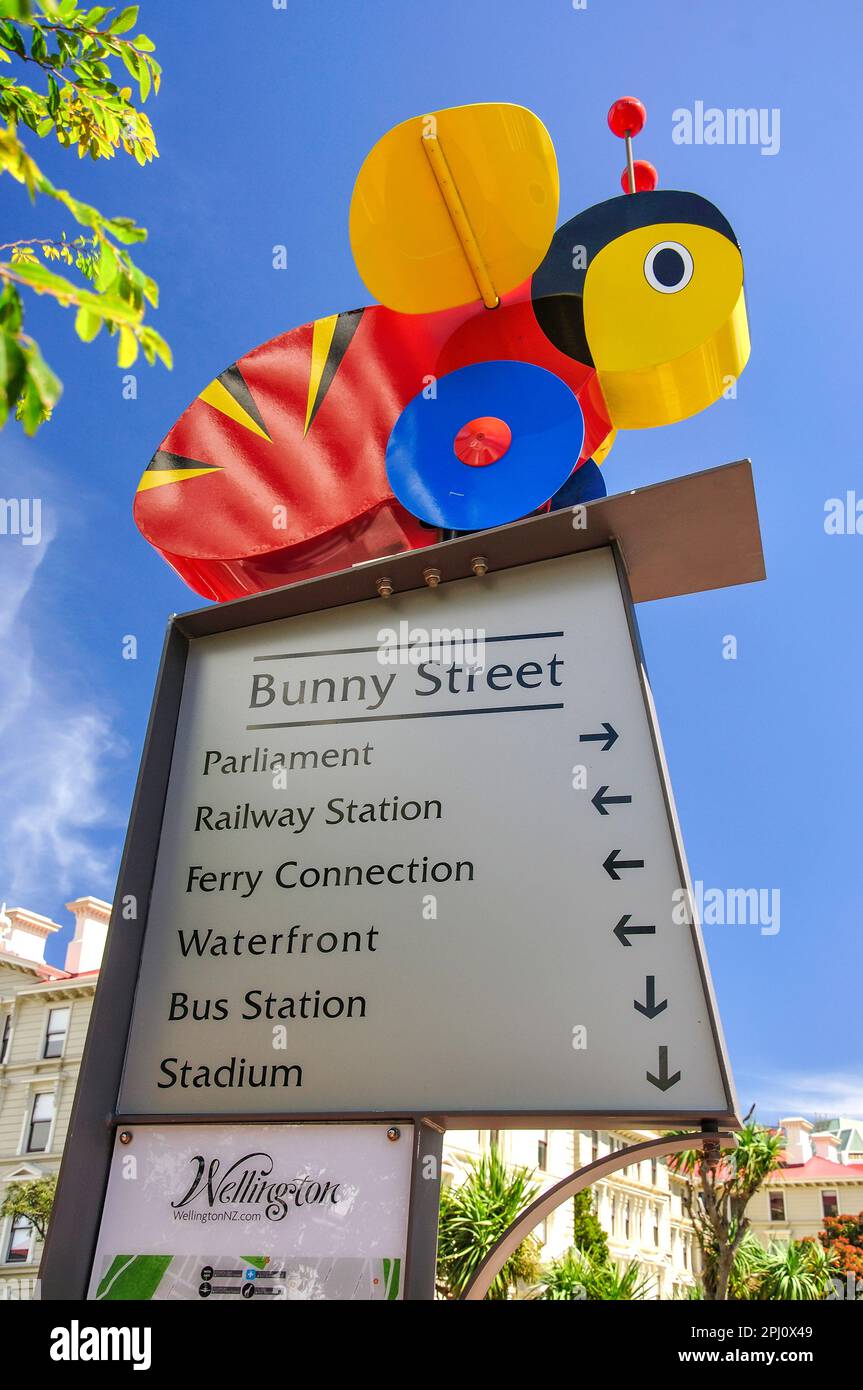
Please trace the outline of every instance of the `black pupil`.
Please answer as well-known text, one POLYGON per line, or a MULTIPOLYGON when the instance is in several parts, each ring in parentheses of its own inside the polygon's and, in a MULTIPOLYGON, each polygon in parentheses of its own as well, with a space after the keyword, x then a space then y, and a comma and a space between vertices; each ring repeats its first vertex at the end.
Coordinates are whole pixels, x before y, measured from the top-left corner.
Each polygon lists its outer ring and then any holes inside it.
POLYGON ((669 247, 658 250, 653 259, 653 273, 656 280, 665 287, 670 288, 680 283, 684 277, 686 268, 683 258, 678 251, 669 247))

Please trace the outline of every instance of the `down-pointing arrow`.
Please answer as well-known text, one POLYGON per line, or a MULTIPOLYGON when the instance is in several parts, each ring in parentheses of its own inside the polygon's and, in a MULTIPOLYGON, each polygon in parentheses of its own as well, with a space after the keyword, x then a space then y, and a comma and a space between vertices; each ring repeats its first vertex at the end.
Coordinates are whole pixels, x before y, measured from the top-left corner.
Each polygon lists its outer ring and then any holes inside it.
POLYGON ((670 1077, 668 1071, 668 1046, 660 1046, 658 1050, 659 1056, 659 1073, 658 1077, 647 1071, 646 1076, 649 1082, 661 1090, 666 1091, 679 1082, 682 1073, 678 1070, 670 1077))
POLYGON ((603 721, 603 726, 604 732, 600 733, 586 734, 580 735, 580 742, 594 742, 592 741, 604 742, 603 748, 599 751, 609 751, 619 736, 617 732, 610 723, 603 721))
POLYGON ((618 859, 617 856, 621 853, 621 849, 613 849, 609 854, 603 863, 603 867, 612 879, 616 881, 620 880, 620 874, 616 871, 619 869, 626 869, 643 868, 645 860, 641 859, 628 861, 618 859))
POLYGON ((605 816, 609 814, 606 807, 611 804, 631 803, 632 799, 632 795, 622 795, 606 796, 608 789, 608 785, 603 785, 597 791, 592 799, 592 803, 596 809, 600 814, 605 816))
POLYGON ((649 1019, 653 1019, 667 1008, 668 1000, 666 999, 657 1003, 655 992, 655 976, 646 976, 646 1003, 643 1004, 637 1000, 633 1000, 635 1009, 649 1019))
POLYGON ((626 924, 630 922, 631 914, 625 914, 618 922, 614 929, 614 934, 622 945, 628 947, 633 945, 628 938, 633 935, 655 934, 655 925, 637 925, 630 927, 626 924))

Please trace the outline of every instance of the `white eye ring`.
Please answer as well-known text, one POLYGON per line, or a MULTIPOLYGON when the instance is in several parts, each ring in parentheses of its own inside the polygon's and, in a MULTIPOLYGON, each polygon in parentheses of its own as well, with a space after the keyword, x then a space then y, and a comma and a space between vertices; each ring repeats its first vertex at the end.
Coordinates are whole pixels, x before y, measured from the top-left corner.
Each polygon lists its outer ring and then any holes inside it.
POLYGON ((663 294, 676 294, 688 285, 692 277, 694 269, 693 259, 689 251, 682 244, 672 241, 666 241, 656 245, 648 252, 644 262, 644 271, 645 277, 652 288, 663 294), (668 250, 675 252, 683 262, 683 274, 680 280, 673 285, 665 284, 657 278, 654 267, 655 259, 659 253, 668 250))

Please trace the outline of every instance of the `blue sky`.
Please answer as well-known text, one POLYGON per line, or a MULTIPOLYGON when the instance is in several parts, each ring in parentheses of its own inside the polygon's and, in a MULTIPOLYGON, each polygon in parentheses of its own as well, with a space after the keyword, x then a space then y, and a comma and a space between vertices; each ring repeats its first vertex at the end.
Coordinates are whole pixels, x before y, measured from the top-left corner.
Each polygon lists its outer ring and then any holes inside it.
MULTIPOLYGON (((640 606, 639 616, 692 872, 707 887, 780 889, 781 930, 766 936, 755 926, 706 927, 710 960, 743 1108, 757 1099, 760 1114, 863 1111, 863 1045, 854 1022, 860 971, 859 789, 863 783, 859 598, 863 536, 825 534, 824 502, 859 487, 859 296, 854 278, 859 239, 858 61, 863 26, 855 6, 819 10, 776 0, 730 0, 718 7, 673 0, 592 0, 576 11, 569 0, 441 0, 428 7, 395 0, 288 0, 283 11, 267 0, 177 6, 143 0, 140 25, 153 37, 166 74, 161 95, 148 105, 162 157, 144 171, 129 160, 81 164, 43 143, 38 152, 49 175, 107 211, 132 215, 151 231, 139 260, 161 285, 162 307, 154 321, 174 347, 175 371, 139 368, 137 401, 124 400, 110 342, 80 346, 62 309, 31 302, 27 322, 66 385, 56 419, 32 442, 10 427, 0 437, 0 496, 41 496, 46 515, 44 544, 32 548, 0 536, 0 819, 0 896, 65 921, 64 901, 89 891, 110 898, 167 615, 199 604, 135 531, 130 508, 137 477, 168 428, 205 382, 251 347, 306 320, 367 301, 348 249, 347 212, 354 177, 368 147, 393 123, 436 107, 490 99, 522 103, 539 113, 555 140, 561 172, 561 220, 617 192, 623 151, 604 123, 612 99, 633 92, 649 110, 635 153, 657 164, 661 186, 691 189, 713 200, 731 220, 744 251, 753 355, 734 399, 675 427, 621 436, 606 467, 611 492, 749 456, 753 459, 768 573, 768 583, 640 606), (778 153, 747 146, 674 144, 671 113, 699 102, 720 108, 753 107, 780 111, 778 153), (272 269, 272 246, 287 246, 287 270, 272 269), (138 660, 122 660, 124 635, 137 637, 138 660), (738 639, 737 660, 722 659, 726 634, 738 639)), ((2 187, 3 240, 58 230, 50 206, 30 210, 16 188, 2 187)), ((68 931, 48 951, 60 963, 68 931)))

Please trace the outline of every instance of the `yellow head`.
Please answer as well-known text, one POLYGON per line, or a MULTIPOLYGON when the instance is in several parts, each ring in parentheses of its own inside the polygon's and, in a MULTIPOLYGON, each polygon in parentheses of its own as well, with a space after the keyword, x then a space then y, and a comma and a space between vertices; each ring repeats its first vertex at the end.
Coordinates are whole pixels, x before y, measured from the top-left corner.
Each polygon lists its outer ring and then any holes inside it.
POLYGON ((711 203, 695 194, 663 190, 638 193, 609 200, 573 218, 557 231, 547 254, 531 281, 534 309, 541 328, 556 346, 577 360, 594 366, 613 427, 635 429, 671 423, 699 412, 719 398, 745 367, 750 347, 743 288, 743 259, 729 223, 711 203))

